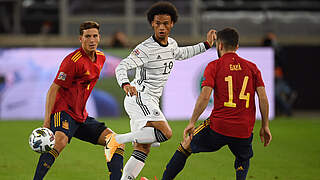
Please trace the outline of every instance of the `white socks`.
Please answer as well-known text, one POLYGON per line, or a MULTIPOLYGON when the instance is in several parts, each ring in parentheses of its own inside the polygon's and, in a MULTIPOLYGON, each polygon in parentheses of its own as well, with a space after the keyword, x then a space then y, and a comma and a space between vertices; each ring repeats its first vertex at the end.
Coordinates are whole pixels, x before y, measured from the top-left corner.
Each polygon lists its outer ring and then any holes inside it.
POLYGON ((140 151, 135 150, 130 158, 127 162, 124 168, 122 178, 121 176, 121 180, 132 180, 136 179, 139 174, 143 168, 145 163, 144 163, 147 156, 146 154, 140 151))
POLYGON ((116 134, 115 138, 118 143, 121 144, 122 144, 130 142, 135 142, 143 144, 150 144, 158 141, 157 140, 155 133, 155 128, 151 127, 145 127, 140 130, 135 132, 132 132, 124 134, 116 134))

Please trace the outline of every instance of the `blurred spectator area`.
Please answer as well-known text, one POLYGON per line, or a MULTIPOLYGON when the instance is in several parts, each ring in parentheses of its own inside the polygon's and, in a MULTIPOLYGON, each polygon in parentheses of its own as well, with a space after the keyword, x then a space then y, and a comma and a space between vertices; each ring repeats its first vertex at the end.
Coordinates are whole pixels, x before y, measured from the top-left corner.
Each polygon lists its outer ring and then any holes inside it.
MULTIPOLYGON (((86 20, 93 20, 98 21, 101 25, 101 32, 104 40, 101 42, 102 46, 107 46, 113 33, 117 31, 122 31, 128 36, 129 44, 134 45, 151 34, 152 30, 145 17, 145 13, 150 6, 157 1, 153 0, 37 0, 0 0, 0 47, 6 46, 73 46, 78 44, 77 37, 79 24, 86 20), (13 34, 15 36, 7 36, 13 34)), ((182 44, 189 44, 197 42, 204 39, 205 35, 209 28, 214 28, 219 30, 227 26, 236 27, 240 32, 242 45, 257 45, 261 44, 261 37, 267 32, 274 32, 279 38, 279 43, 286 45, 297 45, 297 44, 316 45, 320 44, 320 2, 317 0, 264 0, 260 1, 250 0, 170 0, 176 6, 179 12, 179 19, 171 34, 182 44)))

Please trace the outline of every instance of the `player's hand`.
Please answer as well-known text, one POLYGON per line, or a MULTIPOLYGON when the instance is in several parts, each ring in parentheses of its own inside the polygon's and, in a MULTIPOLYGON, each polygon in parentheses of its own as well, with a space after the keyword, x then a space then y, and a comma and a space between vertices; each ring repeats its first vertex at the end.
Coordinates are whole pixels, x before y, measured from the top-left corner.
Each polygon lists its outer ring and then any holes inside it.
POLYGON ((216 30, 212 29, 210 29, 207 34, 207 41, 211 47, 212 47, 216 39, 217 39, 216 30))
POLYGON ((126 94, 126 95, 131 96, 136 96, 137 95, 137 91, 135 87, 130 85, 131 84, 128 84, 123 87, 123 88, 126 94))
POLYGON ((184 129, 184 138, 187 138, 190 134, 191 139, 192 138, 195 127, 196 126, 192 123, 187 124, 189 125, 184 129))
POLYGON ((269 127, 261 127, 260 132, 260 137, 262 144, 263 142, 265 147, 268 146, 272 139, 272 137, 269 127))

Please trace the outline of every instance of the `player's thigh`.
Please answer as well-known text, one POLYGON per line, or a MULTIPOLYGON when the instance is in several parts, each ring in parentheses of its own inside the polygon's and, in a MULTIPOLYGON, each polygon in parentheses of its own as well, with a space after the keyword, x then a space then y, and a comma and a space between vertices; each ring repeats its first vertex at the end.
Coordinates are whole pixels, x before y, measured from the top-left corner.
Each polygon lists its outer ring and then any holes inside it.
POLYGON ((191 139, 190 147, 192 151, 192 153, 207 152, 213 152, 218 150, 226 144, 225 138, 221 135, 213 131, 210 127, 209 123, 209 119, 207 119, 195 129, 192 140, 191 139))
POLYGON ((148 126, 159 128, 159 129, 169 133, 171 132, 171 129, 169 125, 166 121, 166 119, 159 107, 159 104, 154 101, 149 95, 141 93, 138 94, 140 95, 129 97, 127 95, 124 101, 124 106, 126 111, 130 118, 130 123, 131 131, 135 131, 139 130, 147 125, 148 126), (154 122, 160 122, 158 123, 152 123, 154 122), (147 122, 152 122, 150 123, 147 122))
POLYGON ((107 134, 107 133, 111 133, 111 130, 106 130, 107 128, 103 122, 100 122, 93 118, 88 116, 85 122, 80 124, 79 128, 77 130, 73 136, 81 140, 92 143, 93 144, 99 144, 103 145, 104 144, 101 139, 102 139, 102 137, 101 135, 103 132, 107 134))
POLYGON ((230 138, 230 143, 229 141, 228 146, 231 151, 235 156, 237 160, 244 161, 250 159, 252 156, 253 158, 253 153, 252 144, 253 134, 248 138, 230 138))
POLYGON ((167 121, 148 121, 146 125, 148 127, 153 127, 161 131, 167 138, 171 138, 172 134, 172 130, 167 121))
MULTIPOLYGON (((68 137, 68 142, 70 142, 75 133, 79 126, 79 122, 78 124, 69 114, 64 111, 60 111, 62 112, 57 112, 51 115, 50 120, 50 128, 54 134, 57 134, 57 132, 60 132, 64 134, 68 137)), ((62 134, 58 135, 62 137, 60 138, 63 139, 63 135, 62 134)))

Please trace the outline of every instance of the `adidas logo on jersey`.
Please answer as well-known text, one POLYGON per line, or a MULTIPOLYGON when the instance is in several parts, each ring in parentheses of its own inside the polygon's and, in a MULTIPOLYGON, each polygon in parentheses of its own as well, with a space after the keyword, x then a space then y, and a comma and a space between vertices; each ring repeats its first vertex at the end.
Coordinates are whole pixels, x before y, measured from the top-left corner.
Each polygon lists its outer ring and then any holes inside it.
POLYGON ((161 57, 162 56, 158 55, 157 59, 161 59, 161 57))

